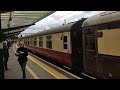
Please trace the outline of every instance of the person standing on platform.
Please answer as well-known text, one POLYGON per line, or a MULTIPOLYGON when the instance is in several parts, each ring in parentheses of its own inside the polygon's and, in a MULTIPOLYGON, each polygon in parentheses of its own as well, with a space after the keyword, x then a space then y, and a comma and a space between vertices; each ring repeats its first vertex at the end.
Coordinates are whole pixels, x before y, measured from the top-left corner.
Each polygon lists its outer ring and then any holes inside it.
POLYGON ((10 48, 11 44, 10 40, 7 40, 7 42, 8 50, 10 48))
POLYGON ((26 73, 25 71, 27 60, 28 62, 27 58, 28 54, 28 50, 24 47, 24 44, 21 40, 19 43, 19 47, 16 52, 15 55, 18 56, 18 61, 21 67, 23 73, 23 77, 21 78, 26 79, 26 73))
POLYGON ((3 44, 3 51, 4 63, 5 70, 9 70, 7 66, 9 55, 8 46, 7 45, 7 41, 4 41, 3 44))

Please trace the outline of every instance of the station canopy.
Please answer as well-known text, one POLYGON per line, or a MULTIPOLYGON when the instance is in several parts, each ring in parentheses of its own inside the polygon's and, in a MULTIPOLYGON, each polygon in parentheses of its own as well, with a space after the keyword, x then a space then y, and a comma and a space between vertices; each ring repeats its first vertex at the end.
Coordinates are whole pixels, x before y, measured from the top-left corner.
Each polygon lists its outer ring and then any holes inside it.
POLYGON ((35 23, 48 16, 53 13, 55 12, 53 11, 0 11, 1 15, 1 28, 3 31, 3 35, 6 37, 11 38, 9 37, 14 37, 16 36, 29 27, 33 25, 35 25, 35 23))

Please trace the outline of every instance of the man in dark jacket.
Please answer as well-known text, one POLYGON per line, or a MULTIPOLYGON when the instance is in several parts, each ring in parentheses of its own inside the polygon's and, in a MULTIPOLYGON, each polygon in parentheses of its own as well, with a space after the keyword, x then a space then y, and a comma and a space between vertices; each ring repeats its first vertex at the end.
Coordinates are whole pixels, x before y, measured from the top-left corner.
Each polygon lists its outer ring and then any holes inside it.
POLYGON ((18 61, 22 69, 23 75, 23 79, 26 79, 25 67, 26 67, 27 60, 28 52, 26 48, 25 49, 24 44, 21 40, 21 42, 19 42, 19 46, 20 46, 17 50, 15 54, 17 57, 18 55, 18 61))
POLYGON ((10 48, 11 44, 10 40, 7 40, 7 42, 8 50, 10 48))
POLYGON ((8 59, 9 57, 9 53, 7 43, 7 41, 4 41, 3 44, 3 50, 4 60, 4 64, 5 70, 9 70, 7 66, 8 59))

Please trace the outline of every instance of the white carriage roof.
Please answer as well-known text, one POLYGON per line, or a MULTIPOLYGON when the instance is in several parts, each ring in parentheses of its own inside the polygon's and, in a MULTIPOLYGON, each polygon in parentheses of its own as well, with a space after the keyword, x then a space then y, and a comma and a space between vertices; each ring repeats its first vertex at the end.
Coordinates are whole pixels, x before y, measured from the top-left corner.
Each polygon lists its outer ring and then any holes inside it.
POLYGON ((44 18, 53 13, 55 11, 0 11, 1 15, 1 29, 3 30, 3 34, 9 36, 13 35, 17 35, 24 30, 32 25, 35 25, 35 23, 44 18))
POLYGON ((91 17, 85 20, 82 26, 82 27, 86 27, 100 24, 110 22, 116 21, 120 20, 120 11, 105 11, 107 12, 103 12, 97 15, 91 17))
POLYGON ((73 22, 63 25, 53 28, 43 31, 38 32, 34 34, 22 37, 24 38, 27 37, 25 38, 29 37, 36 36, 44 35, 57 33, 70 31, 72 26, 72 25, 76 23, 76 22, 77 21, 73 22))

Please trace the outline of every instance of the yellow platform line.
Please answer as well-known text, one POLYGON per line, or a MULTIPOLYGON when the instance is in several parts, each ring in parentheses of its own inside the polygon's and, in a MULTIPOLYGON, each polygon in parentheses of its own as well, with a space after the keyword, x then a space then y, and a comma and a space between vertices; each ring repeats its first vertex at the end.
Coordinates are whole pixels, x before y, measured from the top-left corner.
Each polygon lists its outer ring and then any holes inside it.
MULTIPOLYGON (((30 68, 27 64, 26 67, 30 74, 36 79, 40 79, 32 70, 31 68, 30 70, 30 68)), ((13 47, 14 52, 16 52, 15 48, 14 50, 14 44, 13 47)))
POLYGON ((28 56, 29 59, 38 65, 45 70, 56 78, 58 79, 62 79, 61 78, 57 76, 47 69, 46 69, 44 64, 40 64, 42 63, 36 61, 35 58, 34 58, 30 56, 28 56))
POLYGON ((41 79, 29 68, 31 67, 27 66, 26 67, 32 76, 36 79, 41 79))
MULTIPOLYGON (((50 67, 39 61, 35 58, 29 55, 28 54, 28 58, 35 63, 45 70, 56 78, 59 79, 71 79, 67 77, 60 73, 56 71, 50 67), (54 73, 53 74, 53 72, 54 72, 54 73)), ((17 44, 16 47, 18 48, 17 44)))

